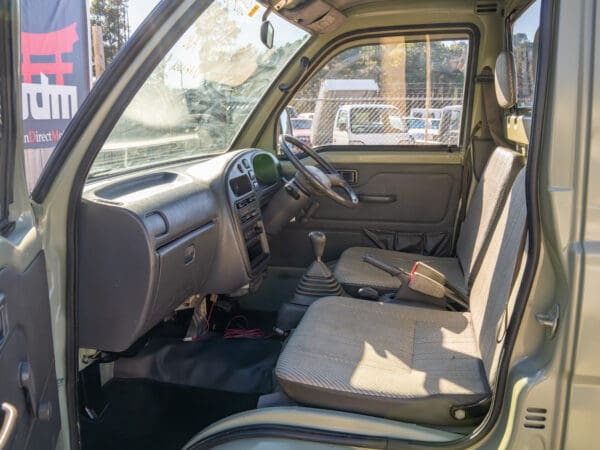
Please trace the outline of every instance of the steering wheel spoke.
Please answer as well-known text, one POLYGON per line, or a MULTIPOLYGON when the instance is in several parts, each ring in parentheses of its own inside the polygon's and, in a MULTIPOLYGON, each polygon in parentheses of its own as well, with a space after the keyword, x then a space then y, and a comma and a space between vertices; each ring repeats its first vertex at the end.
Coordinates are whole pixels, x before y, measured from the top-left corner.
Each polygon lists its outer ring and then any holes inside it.
POLYGON ((281 149, 293 165, 315 190, 342 205, 349 208, 355 208, 359 203, 358 197, 348 182, 341 177, 333 165, 328 162, 313 149, 291 135, 283 134, 280 138, 281 149), (290 144, 302 150, 308 155, 317 163, 318 167, 312 166, 305 166, 291 149, 290 144), (334 190, 334 187, 342 188, 344 196, 334 190))

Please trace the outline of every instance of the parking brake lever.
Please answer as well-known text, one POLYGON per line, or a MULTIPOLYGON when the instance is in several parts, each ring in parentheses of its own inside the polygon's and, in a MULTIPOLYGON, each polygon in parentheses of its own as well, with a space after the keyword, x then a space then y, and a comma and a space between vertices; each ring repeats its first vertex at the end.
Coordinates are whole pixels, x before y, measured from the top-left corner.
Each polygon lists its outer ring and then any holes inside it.
POLYGON ((407 272, 398 267, 393 266, 388 264, 369 255, 363 256, 363 261, 381 270, 386 272, 392 276, 400 278, 403 282, 402 276, 409 277, 410 273, 407 272))

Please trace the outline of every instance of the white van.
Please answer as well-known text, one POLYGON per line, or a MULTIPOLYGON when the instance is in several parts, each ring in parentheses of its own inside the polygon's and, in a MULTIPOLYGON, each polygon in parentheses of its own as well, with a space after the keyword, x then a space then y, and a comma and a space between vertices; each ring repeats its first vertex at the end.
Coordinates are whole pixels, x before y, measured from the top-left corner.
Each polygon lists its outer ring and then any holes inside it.
POLYGON ((333 133, 333 145, 395 145, 414 144, 414 139, 408 134, 408 129, 399 108, 391 105, 379 104, 359 104, 355 105, 343 105, 338 110, 334 124, 333 133))

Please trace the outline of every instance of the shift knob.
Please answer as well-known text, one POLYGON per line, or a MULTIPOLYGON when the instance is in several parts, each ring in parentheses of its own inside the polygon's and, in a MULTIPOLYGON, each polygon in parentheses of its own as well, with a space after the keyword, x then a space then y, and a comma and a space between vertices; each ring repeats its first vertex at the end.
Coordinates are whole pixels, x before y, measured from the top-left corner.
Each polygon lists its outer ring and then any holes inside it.
POLYGON ((326 237, 325 233, 318 231, 313 231, 308 234, 313 246, 313 250, 317 261, 321 261, 322 256, 324 252, 324 250, 326 243, 326 237))

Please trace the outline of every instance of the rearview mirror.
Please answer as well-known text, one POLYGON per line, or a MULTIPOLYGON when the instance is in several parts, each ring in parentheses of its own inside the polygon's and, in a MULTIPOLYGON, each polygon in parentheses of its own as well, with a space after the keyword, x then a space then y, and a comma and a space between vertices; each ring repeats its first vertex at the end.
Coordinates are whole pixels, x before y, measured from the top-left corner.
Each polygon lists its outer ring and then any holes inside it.
POLYGON ((263 44, 270 50, 273 46, 274 34, 274 30, 273 26, 270 21, 266 20, 262 22, 260 32, 260 37, 263 44))

